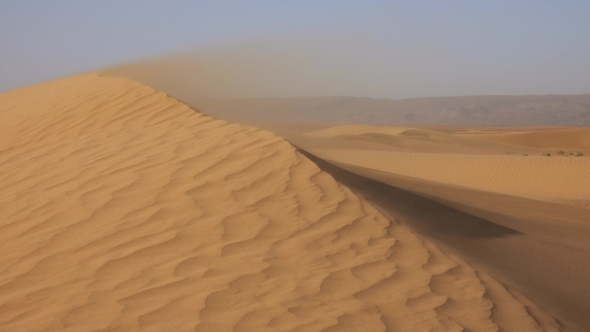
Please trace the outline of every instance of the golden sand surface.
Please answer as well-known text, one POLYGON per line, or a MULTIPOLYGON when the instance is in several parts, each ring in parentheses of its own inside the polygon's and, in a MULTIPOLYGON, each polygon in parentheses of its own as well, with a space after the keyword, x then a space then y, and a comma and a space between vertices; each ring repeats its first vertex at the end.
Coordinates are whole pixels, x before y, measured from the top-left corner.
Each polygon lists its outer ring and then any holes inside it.
POLYGON ((281 138, 268 132, 206 117, 169 96, 123 78, 105 78, 90 73, 41 84, 0 94, 0 261, 0 331, 390 331, 558 331, 559 324, 526 298, 509 290, 487 274, 446 253, 394 219, 388 218, 340 183, 281 138))
POLYGON ((442 154, 356 150, 344 149, 310 150, 325 159, 427 180, 464 187, 512 195, 543 199, 571 199, 590 200, 590 158, 550 158, 539 156, 472 155, 442 154))
POLYGON ((588 150, 590 147, 590 128, 586 127, 573 128, 550 130, 533 130, 515 133, 509 132, 490 134, 483 133, 478 135, 473 136, 474 138, 496 142, 505 143, 521 146, 525 146, 543 149, 558 149, 562 148, 570 150, 573 149, 579 149, 588 150))
POLYGON ((421 128, 357 125, 344 125, 313 131, 304 135, 324 140, 324 144, 318 148, 312 144, 308 150, 318 157, 332 161, 450 185, 517 196, 554 201, 586 207, 590 207, 590 154, 590 128, 578 128, 549 130, 508 132, 489 134, 482 130, 466 134, 464 130, 453 132, 449 129, 429 130, 421 128), (373 145, 361 146, 357 144, 361 141, 373 145), (581 152, 581 157, 575 156, 581 152))
POLYGON ((302 124, 278 124, 266 126, 299 148, 320 167, 331 174, 338 182, 347 186, 358 196, 369 202, 390 219, 395 219, 446 251, 457 255, 476 268, 487 271, 504 284, 523 293, 559 320, 564 331, 586 331, 590 323, 587 313, 590 308, 589 280, 590 276, 590 162, 590 128, 425 126, 417 127, 373 126, 369 125, 309 126, 302 124))

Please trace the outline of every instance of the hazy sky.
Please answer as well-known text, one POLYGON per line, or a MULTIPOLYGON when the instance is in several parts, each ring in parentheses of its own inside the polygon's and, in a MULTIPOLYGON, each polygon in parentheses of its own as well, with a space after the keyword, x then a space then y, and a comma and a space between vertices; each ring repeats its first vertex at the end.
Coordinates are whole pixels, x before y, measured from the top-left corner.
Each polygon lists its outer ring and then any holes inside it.
MULTIPOLYGON (((247 92, 262 96, 343 95, 401 98, 407 97, 488 94, 590 94, 590 1, 546 1, 542 0, 502 1, 344 1, 162 1, 136 0, 0 1, 0 91, 40 81, 126 62, 184 50, 211 55, 230 66, 239 63, 264 74, 254 78, 265 79, 273 84, 261 84, 247 92)), ((216 84, 224 85, 225 76, 221 75, 216 84)))

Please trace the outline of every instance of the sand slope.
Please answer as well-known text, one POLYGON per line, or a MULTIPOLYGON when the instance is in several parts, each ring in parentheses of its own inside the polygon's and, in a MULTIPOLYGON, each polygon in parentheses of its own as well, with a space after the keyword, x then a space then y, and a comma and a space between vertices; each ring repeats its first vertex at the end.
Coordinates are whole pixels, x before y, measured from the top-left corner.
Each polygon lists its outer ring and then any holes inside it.
POLYGON ((437 182, 499 193, 543 199, 590 199, 590 158, 555 158, 536 156, 469 155, 446 154, 410 153, 403 152, 329 149, 317 150, 311 150, 314 154, 331 161, 349 164, 437 182))
POLYGON ((519 133, 509 133, 485 135, 485 134, 473 136, 474 138, 498 142, 531 147, 536 148, 545 148, 554 149, 558 148, 573 149, 590 149, 590 128, 584 127, 582 128, 567 129, 546 131, 538 131, 519 133))
POLYGON ((329 173, 338 181, 345 184, 357 195, 370 202, 386 215, 401 222, 444 249, 457 254, 470 263, 489 271, 509 286, 519 290, 540 304, 559 320, 564 331, 586 331, 590 323, 587 313, 590 307, 590 295, 587 291, 590 274, 590 245, 587 240, 590 233, 590 209, 448 185, 340 163, 340 168, 307 154, 319 167, 329 173))
POLYGON ((431 126, 418 128, 356 125, 325 127, 298 125, 276 125, 269 128, 308 152, 313 161, 364 199, 368 200, 388 216, 399 220, 443 248, 457 254, 470 263, 490 271, 505 283, 522 291, 542 305, 561 321, 565 331, 586 331, 590 323, 587 317, 590 301, 587 291, 590 254, 587 238, 590 234, 590 158, 568 156, 567 151, 582 149, 585 128, 564 129, 524 127, 461 127, 431 126), (512 144, 483 139, 479 136, 521 137, 538 139, 537 146, 526 146, 516 139, 512 144), (567 153, 559 156, 554 149, 551 157, 543 156, 549 146, 560 146, 567 153))
POLYGON ((555 129, 545 128, 538 130, 520 128, 513 130, 506 128, 471 128, 435 126, 422 128, 358 125, 344 125, 318 129, 311 127, 307 130, 302 126, 277 126, 271 129, 287 138, 296 145, 325 160, 448 185, 544 200, 548 200, 590 208, 590 160, 588 150, 590 146, 590 128, 555 129), (575 156, 579 152, 584 152, 582 157, 575 156))
POLYGON ((558 330, 557 323, 520 295, 514 295, 489 276, 444 253, 395 221, 389 220, 281 139, 267 132, 215 120, 199 114, 168 96, 128 80, 86 75, 46 83, 0 95, 0 231, 0 330, 17 331, 145 330, 150 331, 464 331, 527 331, 558 330))

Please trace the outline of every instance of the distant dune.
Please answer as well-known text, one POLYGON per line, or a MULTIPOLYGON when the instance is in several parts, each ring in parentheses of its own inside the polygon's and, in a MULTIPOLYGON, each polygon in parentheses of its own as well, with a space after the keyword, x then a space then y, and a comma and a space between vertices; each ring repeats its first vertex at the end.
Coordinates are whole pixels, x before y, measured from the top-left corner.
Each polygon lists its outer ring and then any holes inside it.
POLYGON ((28 331, 150 330, 157 331, 467 331, 558 331, 559 324, 526 298, 504 287, 491 276, 442 251, 394 219, 388 218, 319 168, 287 142, 271 133, 206 117, 165 94, 126 79, 83 75, 33 86, 0 95, 0 198, 1 210, 0 331, 28 331))
POLYGON ((560 149, 558 148, 573 149, 590 149, 590 128, 578 128, 574 129, 568 129, 544 131, 538 132, 505 133, 471 136, 475 138, 522 146, 537 148, 560 149))

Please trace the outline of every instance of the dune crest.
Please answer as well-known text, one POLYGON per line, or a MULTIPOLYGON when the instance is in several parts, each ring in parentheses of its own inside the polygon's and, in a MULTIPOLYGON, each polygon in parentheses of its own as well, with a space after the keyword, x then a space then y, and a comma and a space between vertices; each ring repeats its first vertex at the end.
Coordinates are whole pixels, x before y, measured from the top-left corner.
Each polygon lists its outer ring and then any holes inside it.
POLYGON ((0 94, 0 123, 1 211, 0 330, 86 330, 223 331, 425 331, 498 331, 536 331, 560 329, 555 321, 525 299, 508 291, 491 277, 446 254, 363 201, 280 138, 268 132, 215 120, 200 114, 167 95, 125 79, 82 75, 0 94))

